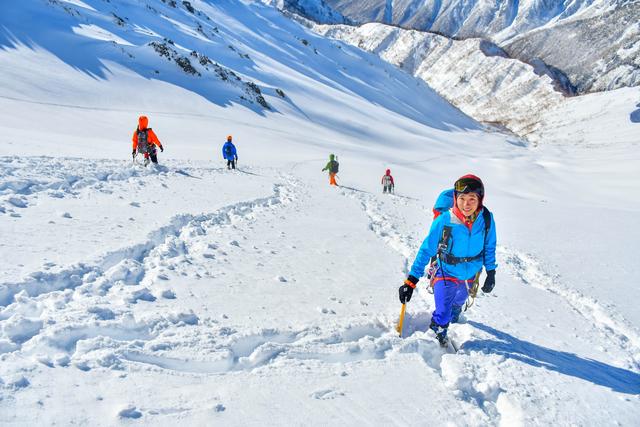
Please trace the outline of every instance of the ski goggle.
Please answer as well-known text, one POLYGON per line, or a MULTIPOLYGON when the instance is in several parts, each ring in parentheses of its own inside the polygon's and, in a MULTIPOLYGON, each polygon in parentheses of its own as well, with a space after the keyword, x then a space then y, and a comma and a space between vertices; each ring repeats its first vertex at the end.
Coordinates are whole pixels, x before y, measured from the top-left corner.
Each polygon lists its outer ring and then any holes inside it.
POLYGON ((454 186, 454 190, 458 193, 464 193, 462 194, 471 193, 475 193, 482 197, 484 194, 484 189, 483 184, 479 181, 475 179, 471 178, 461 178, 455 182, 454 186))

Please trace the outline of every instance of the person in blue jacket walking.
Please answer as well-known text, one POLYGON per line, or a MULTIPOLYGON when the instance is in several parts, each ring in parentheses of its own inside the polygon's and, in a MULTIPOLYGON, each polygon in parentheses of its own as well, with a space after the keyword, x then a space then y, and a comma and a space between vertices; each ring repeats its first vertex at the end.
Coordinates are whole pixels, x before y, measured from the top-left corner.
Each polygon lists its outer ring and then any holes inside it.
POLYGON ((232 142, 232 135, 228 135, 226 143, 222 146, 222 154, 224 159, 227 160, 227 169, 236 169, 236 163, 238 159, 236 147, 232 142))
POLYGON ((435 305, 430 325, 441 345, 447 345, 447 331, 450 323, 458 322, 462 308, 468 296, 469 287, 473 284, 476 274, 480 272, 484 264, 486 272, 486 278, 482 287, 483 292, 488 293, 492 291, 495 285, 496 256, 496 234, 493 216, 483 205, 484 193, 484 186, 480 178, 473 175, 466 175, 455 181, 453 195, 453 207, 439 214, 432 223, 429 233, 420 248, 406 280, 399 290, 400 302, 404 304, 410 300, 419 278, 423 276, 427 265, 432 257, 436 257, 435 271, 431 273, 434 293, 435 305))

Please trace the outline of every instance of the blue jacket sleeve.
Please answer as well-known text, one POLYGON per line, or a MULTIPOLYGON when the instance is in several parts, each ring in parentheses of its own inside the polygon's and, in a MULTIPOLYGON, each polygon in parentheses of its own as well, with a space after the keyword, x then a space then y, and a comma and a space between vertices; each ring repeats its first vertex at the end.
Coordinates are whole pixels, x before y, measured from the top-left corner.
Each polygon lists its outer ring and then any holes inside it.
POLYGON ((443 224, 446 214, 442 214, 436 218, 436 219, 432 224, 428 235, 424 240, 412 265, 410 272, 411 275, 417 278, 424 276, 425 268, 429 262, 431 257, 435 255, 437 251, 438 245, 444 224, 443 224))
POLYGON ((491 214, 491 224, 484 250, 484 266, 487 271, 497 269, 496 258, 496 248, 497 242, 495 220, 494 222, 493 214, 491 214))
POLYGON ((226 158, 225 153, 225 149, 226 143, 225 143, 222 148, 222 155, 225 160, 226 158))

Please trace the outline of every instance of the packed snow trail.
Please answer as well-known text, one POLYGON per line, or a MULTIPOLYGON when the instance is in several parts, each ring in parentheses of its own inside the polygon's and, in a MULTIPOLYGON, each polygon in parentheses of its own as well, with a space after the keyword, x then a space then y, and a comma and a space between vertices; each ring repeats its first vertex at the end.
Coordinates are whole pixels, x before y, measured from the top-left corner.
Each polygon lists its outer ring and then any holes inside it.
MULTIPOLYGON (((394 329, 399 309, 397 290, 430 222, 430 209, 417 200, 401 196, 377 195, 348 185, 335 189, 293 167, 297 175, 256 168, 250 174, 215 172, 257 189, 272 187, 269 195, 229 204, 208 213, 176 215, 144 240, 88 261, 68 265, 55 272, 39 271, 23 281, 3 283, 0 345, 3 422, 12 422, 29 407, 44 408, 33 413, 33 420, 88 420, 103 422, 83 410, 89 399, 98 399, 98 411, 108 420, 139 417, 151 423, 170 424, 176 416, 196 421, 250 407, 257 420, 273 416, 268 395, 256 391, 287 385, 286 398, 295 402, 306 396, 305 411, 317 421, 330 415, 348 422, 358 416, 342 409, 360 405, 378 408, 374 416, 391 424, 414 422, 418 419, 463 420, 465 425, 490 425, 508 421, 543 422, 566 416, 572 403, 571 387, 563 388, 559 383, 576 382, 576 386, 592 388, 593 403, 613 392, 632 397, 640 392, 633 340, 615 323, 617 344, 599 350, 604 324, 587 311, 576 310, 567 294, 557 293, 545 275, 521 268, 525 256, 500 248, 501 278, 494 294, 481 296, 460 325, 453 325, 450 332, 461 348, 454 356, 440 349, 428 327, 433 298, 421 286, 409 305, 404 338, 398 338, 394 329), (360 393, 367 387, 399 391, 408 386, 430 396, 430 404, 400 415, 386 411, 383 398, 360 393), (72 413, 56 413, 58 397, 41 394, 50 387, 72 381, 82 386, 85 393, 71 398, 72 413), (532 411, 536 401, 525 394, 557 382, 550 395, 556 403, 545 416, 532 411), (550 323, 575 324, 573 332, 554 327, 562 337, 543 338, 550 323), (532 314, 547 306, 556 307, 544 320, 532 314), (331 410, 320 402, 341 402, 331 410), (174 393, 156 387, 158 379, 174 393), (513 327, 528 322, 523 334, 513 327), (111 392, 102 391, 101 384, 110 384, 111 392), (199 389, 224 392, 197 394, 199 389), (561 341, 569 348, 556 348, 561 341)), ((168 187, 186 179, 182 173, 161 175, 168 187)), ((138 197, 109 183, 110 197, 138 197)), ((204 169, 179 169, 192 176, 207 176, 204 169)), ((43 205, 60 200, 31 194, 43 205)), ((623 415, 610 413, 611 419, 625 419, 623 415)), ((87 198, 81 190, 74 197, 87 198)), ((638 399, 627 397, 630 406, 638 399)))
MULTIPOLYGON (((323 219, 322 204, 336 200, 330 191, 318 201, 309 188, 291 176, 278 179, 272 196, 225 207, 216 212, 186 218, 162 230, 146 243, 105 255, 104 262, 72 275, 72 268, 45 279, 36 292, 25 283, 9 284, 7 288, 15 289, 14 298, 1 312, 4 348, 3 362, 18 370, 7 372, 9 384, 25 384, 24 391, 34 390, 34 382, 60 377, 17 374, 22 370, 72 370, 90 391, 96 376, 103 379, 111 372, 126 372, 128 376, 159 370, 177 375, 197 375, 212 385, 219 381, 210 374, 228 375, 239 371, 254 376, 261 367, 280 370, 286 375, 305 365, 330 364, 364 370, 375 369, 375 361, 400 359, 414 354, 437 374, 442 353, 430 337, 417 334, 405 341, 393 334, 391 317, 379 314, 387 299, 379 297, 389 289, 372 279, 380 274, 370 272, 376 296, 343 297, 340 288, 327 281, 327 273, 334 280, 351 280, 346 265, 327 268, 329 264, 360 262, 363 253, 349 255, 340 240, 334 239, 342 233, 353 233, 352 222, 337 228, 334 221, 326 221, 328 235, 312 237, 294 233, 307 227, 310 214, 323 219), (307 245, 326 247, 316 258, 326 258, 325 266, 303 256, 314 251, 307 245), (256 271, 246 277, 247 259, 257 259, 256 271), (229 306, 228 299, 240 299, 229 306), (289 225, 281 232, 283 220, 289 225)), ((163 421, 165 412, 148 409, 151 404, 134 403, 123 404, 113 412, 125 417, 133 412, 148 420, 163 421)), ((314 400, 351 399, 344 388, 321 387, 307 393, 314 400)), ((30 398, 18 401, 9 396, 2 402, 10 409, 29 404, 30 398)), ((359 211, 357 204, 337 209, 337 213, 351 217, 359 211)), ((449 411, 459 411, 460 416, 470 409, 447 398, 449 411)), ((377 249, 366 257, 378 257, 377 249)), ((365 227, 358 235, 369 236, 365 227)), ((349 378, 346 370, 339 378, 349 378)), ((195 404, 187 412, 198 411, 195 404)))
MULTIPOLYGON (((626 364, 628 369, 640 370, 640 337, 628 326, 628 322, 623 319, 616 319, 607 308, 573 290, 565 283, 554 284, 554 279, 540 267, 539 263, 529 255, 522 254, 499 245, 497 249, 497 255, 508 272, 519 279, 524 283, 560 296, 565 300, 566 304, 578 313, 596 329, 601 332, 601 337, 607 340, 616 339, 616 347, 628 354, 626 364)), ((349 187, 342 187, 342 194, 359 200, 363 209, 370 221, 370 229, 393 249, 405 257, 405 270, 407 275, 421 241, 416 241, 411 234, 407 235, 397 230, 403 220, 399 215, 400 209, 406 208, 409 204, 409 199, 392 195, 382 195, 383 200, 370 193, 349 187), (385 205, 391 205, 392 214, 387 206, 385 213, 385 205)), ((431 213, 423 208, 425 217, 430 217, 431 213)), ((426 238, 426 227, 424 227, 426 238)))
MULTIPOLYGON (((484 319, 488 315, 482 312, 482 301, 463 315, 462 325, 451 325, 450 334, 462 350, 455 359, 445 357, 441 365, 441 372, 444 382, 467 401, 476 403, 488 416, 517 424, 535 422, 534 418, 510 397, 506 396, 500 386, 501 381, 513 381, 510 377, 503 378, 493 366, 501 365, 506 358, 555 371, 628 395, 640 396, 640 378, 638 341, 633 331, 628 328, 624 319, 617 320, 597 303, 572 290, 566 283, 555 283, 529 256, 498 247, 498 262, 503 265, 500 276, 502 286, 489 295, 480 296, 480 301, 487 297, 497 300, 503 286, 510 286, 506 273, 526 284, 563 298, 560 303, 537 297, 537 309, 548 306, 557 307, 564 318, 568 314, 578 314, 579 319, 569 321, 563 320, 564 325, 586 325, 587 340, 601 352, 599 358, 608 353, 613 356, 614 366, 574 354, 578 346, 568 346, 568 352, 554 350, 518 338, 488 325, 497 321, 489 314, 487 324, 464 320, 468 316, 473 318, 477 310, 484 319), (483 360, 493 353, 498 355, 498 360, 483 360), (608 345, 612 337, 616 339, 613 346, 608 345)), ((412 236, 398 231, 399 211, 396 206, 406 207, 408 201, 392 196, 379 196, 347 186, 342 194, 359 200, 370 221, 370 229, 403 257, 408 253, 414 256, 420 243, 411 247, 412 236)), ((411 308, 405 320, 405 334, 427 330, 433 308, 432 299, 422 284, 418 289, 418 295, 407 305, 411 308)), ((561 418, 570 409, 570 405, 556 404, 549 413, 548 422, 561 418)), ((504 310, 503 304, 521 306, 521 294, 509 300, 502 299, 492 306, 502 317, 504 310)), ((555 392, 557 398, 563 401, 572 401, 572 393, 555 392)), ((539 317, 534 322, 541 333, 546 326, 557 327, 552 324, 542 324, 539 317)), ((405 269, 412 262, 412 258, 404 261, 405 269)), ((431 216, 430 210, 423 209, 426 218, 431 216)), ((572 339, 579 338, 574 326, 572 339)), ((569 336, 562 342, 566 347, 569 336)), ((566 422, 575 422, 575 418, 570 418, 566 422)))

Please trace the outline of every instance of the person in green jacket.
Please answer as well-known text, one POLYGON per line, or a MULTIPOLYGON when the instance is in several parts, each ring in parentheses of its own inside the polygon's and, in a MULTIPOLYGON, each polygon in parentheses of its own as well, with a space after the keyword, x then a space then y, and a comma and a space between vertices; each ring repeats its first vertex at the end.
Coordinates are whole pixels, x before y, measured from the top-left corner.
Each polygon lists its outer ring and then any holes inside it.
POLYGON ((339 169, 339 164, 337 160, 335 160, 335 155, 331 153, 329 157, 329 161, 326 165, 322 170, 323 171, 328 171, 329 173, 329 181, 330 185, 337 186, 336 177, 337 174, 339 169))

